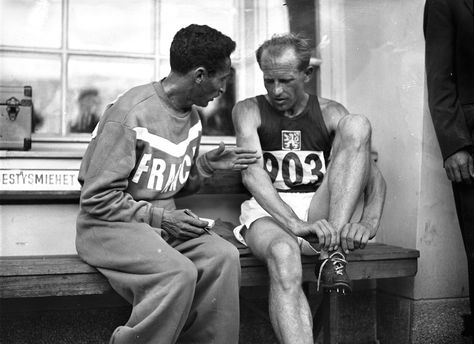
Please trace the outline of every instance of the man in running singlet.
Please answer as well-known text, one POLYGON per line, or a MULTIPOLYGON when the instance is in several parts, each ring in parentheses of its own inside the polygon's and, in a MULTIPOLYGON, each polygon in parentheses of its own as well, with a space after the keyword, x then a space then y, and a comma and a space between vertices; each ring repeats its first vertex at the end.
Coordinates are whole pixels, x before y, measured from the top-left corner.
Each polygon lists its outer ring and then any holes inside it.
POLYGON ((369 239, 374 237, 378 228, 385 197, 385 181, 371 158, 371 125, 364 116, 350 114, 342 105, 330 100, 320 99, 305 92, 304 85, 310 78, 311 73, 309 44, 301 37, 291 34, 274 37, 263 43, 256 52, 257 60, 262 71, 267 94, 247 99, 236 104, 233 111, 233 117, 238 147, 253 149, 262 154, 258 162, 242 171, 243 182, 254 197, 242 204, 241 225, 233 231, 238 239, 247 244, 255 255, 267 263, 270 276, 270 316, 275 333, 281 343, 313 343, 311 311, 302 289, 301 253, 319 255, 320 267, 316 272, 319 278, 318 287, 333 289, 342 293, 350 293, 351 284, 345 270, 345 255, 352 250, 365 247, 369 239), (363 209, 360 219, 352 219, 360 197, 363 197, 363 209), (311 244, 303 238, 318 238, 318 244, 311 244))

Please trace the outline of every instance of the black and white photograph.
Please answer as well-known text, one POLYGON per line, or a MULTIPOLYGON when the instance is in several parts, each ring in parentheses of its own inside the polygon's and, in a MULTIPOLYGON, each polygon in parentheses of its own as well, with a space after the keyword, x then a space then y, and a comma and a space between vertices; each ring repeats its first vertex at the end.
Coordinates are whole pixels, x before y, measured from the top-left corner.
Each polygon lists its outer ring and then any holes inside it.
POLYGON ((0 344, 473 344, 474 332, 474 0, 0 0, 0 344))

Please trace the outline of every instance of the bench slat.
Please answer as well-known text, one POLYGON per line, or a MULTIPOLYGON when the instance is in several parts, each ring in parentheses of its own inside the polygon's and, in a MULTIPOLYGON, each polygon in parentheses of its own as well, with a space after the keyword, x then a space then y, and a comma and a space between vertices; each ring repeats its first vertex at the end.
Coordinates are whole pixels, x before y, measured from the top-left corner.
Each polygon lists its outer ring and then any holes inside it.
POLYGON ((100 295, 115 292, 107 281, 105 277, 97 272, 86 274, 75 274, 23 276, 16 276, 4 277, 0 279, 0 298, 18 298, 39 297, 62 296, 93 295, 100 295))
MULTIPOLYGON (((96 271, 88 273, 75 273, 44 275, 14 276, 5 276, 0 279, 0 283, 1 289, 0 294, 1 298, 28 297, 64 296, 79 295, 91 295, 113 293, 113 291, 106 279, 96 271)), ((348 274, 354 280, 388 278, 405 277, 414 276, 417 271, 417 262, 416 258, 407 258, 407 259, 368 261, 357 261, 351 262, 348 266, 348 274)), ((266 268, 262 265, 258 266, 250 266, 243 269, 241 282, 242 286, 259 286, 268 284, 268 274, 266 268)), ((303 281, 316 282, 316 277, 314 273, 315 263, 307 263, 303 265, 303 281)))
MULTIPOLYGON (((106 279, 94 268, 86 264, 77 255, 69 255, 65 256, 0 257, 0 298, 88 295, 114 293, 106 279)), ((416 250, 381 244, 375 243, 367 245, 366 249, 356 251, 349 256, 348 275, 355 280, 366 279, 389 278, 415 276, 417 269, 417 259, 420 253, 416 250)), ((242 274, 242 286, 268 285, 268 275, 266 267, 252 255, 241 256, 242 274)), ((304 281, 316 281, 314 270, 316 263, 315 257, 302 257, 304 281)))
MULTIPOLYGON (((83 262, 77 255, 51 255, 47 256, 23 256, 0 257, 0 276, 18 276, 37 275, 68 274, 73 273, 77 274, 84 273, 95 273, 96 269, 83 262)), ((357 250, 348 255, 348 261, 353 262, 357 261, 384 260, 411 258, 418 258, 420 253, 416 250, 377 243, 371 243, 363 250, 357 250)), ((241 266, 244 268, 252 266, 260 266, 263 264, 252 255, 241 256, 241 266)), ((316 257, 302 256, 302 263, 313 263, 316 257)))

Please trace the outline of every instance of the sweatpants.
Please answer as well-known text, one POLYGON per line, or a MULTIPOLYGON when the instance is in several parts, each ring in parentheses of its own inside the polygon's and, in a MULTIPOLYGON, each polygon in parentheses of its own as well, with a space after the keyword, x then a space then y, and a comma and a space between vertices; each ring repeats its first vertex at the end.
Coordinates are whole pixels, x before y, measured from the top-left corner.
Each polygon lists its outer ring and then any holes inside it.
POLYGON ((190 343, 201 344, 237 344, 239 329, 239 302, 240 268, 239 254, 235 246, 215 234, 205 234, 197 238, 186 241, 165 241, 160 234, 160 230, 143 223, 111 222, 100 221, 86 216, 78 216, 76 246, 80 257, 89 264, 96 267, 107 278, 114 289, 133 306, 130 318, 126 324, 117 328, 112 335, 110 343, 117 344, 170 344, 175 343, 186 344, 190 343))

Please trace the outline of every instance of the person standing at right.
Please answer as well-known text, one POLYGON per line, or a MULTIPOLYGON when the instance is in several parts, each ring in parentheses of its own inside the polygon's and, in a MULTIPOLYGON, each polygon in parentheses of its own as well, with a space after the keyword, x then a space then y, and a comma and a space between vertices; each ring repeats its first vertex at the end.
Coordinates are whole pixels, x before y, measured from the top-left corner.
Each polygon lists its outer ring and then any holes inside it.
POLYGON ((470 300, 471 315, 465 316, 465 326, 464 335, 470 336, 474 334, 474 322, 471 318, 474 310, 474 175, 473 155, 474 151, 474 9, 473 0, 426 0, 424 12, 424 32, 426 43, 426 67, 429 107, 443 158, 447 176, 452 183, 458 217, 468 261, 470 300))

